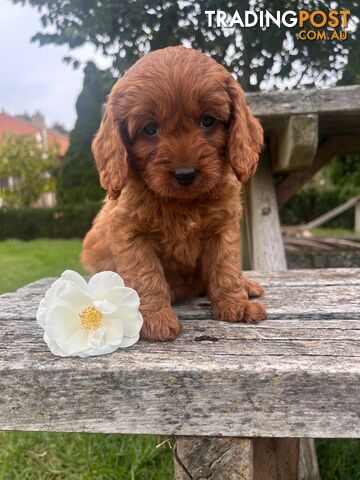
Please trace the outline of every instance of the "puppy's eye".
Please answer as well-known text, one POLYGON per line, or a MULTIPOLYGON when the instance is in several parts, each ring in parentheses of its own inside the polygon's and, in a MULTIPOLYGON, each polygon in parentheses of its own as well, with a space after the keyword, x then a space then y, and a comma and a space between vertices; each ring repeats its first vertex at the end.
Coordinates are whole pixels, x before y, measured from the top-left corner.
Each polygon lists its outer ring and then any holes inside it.
POLYGON ((158 127, 157 127, 156 123, 152 122, 147 123, 143 129, 143 131, 147 136, 152 137, 156 135, 158 131, 158 127))
POLYGON ((201 119, 201 120, 200 124, 203 129, 208 130, 212 127, 215 121, 215 118, 209 115, 204 115, 201 119))

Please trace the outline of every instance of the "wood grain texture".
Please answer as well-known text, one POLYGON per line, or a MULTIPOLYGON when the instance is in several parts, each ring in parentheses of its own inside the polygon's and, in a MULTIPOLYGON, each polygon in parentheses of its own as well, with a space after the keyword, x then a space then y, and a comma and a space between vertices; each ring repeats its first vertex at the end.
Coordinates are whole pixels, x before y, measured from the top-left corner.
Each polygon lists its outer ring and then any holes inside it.
POLYGON ((267 294, 263 301, 269 311, 269 319, 259 325, 228 324, 213 320, 207 299, 202 298, 176 307, 184 327, 183 332, 176 341, 169 343, 151 343, 142 341, 130 348, 116 351, 112 355, 86 359, 54 357, 42 340, 42 332, 34 320, 38 303, 52 279, 38 281, 14 293, 0 296, 0 430, 71 431, 253 437, 360 437, 360 408, 358 399, 360 374, 360 269, 335 269, 331 271, 291 271, 273 274, 249 273, 250 278, 262 278, 267 286, 267 294))
POLYGON ((253 474, 253 456, 252 443, 251 439, 223 438, 195 437, 176 437, 176 443, 174 451, 174 461, 176 480, 225 480, 255 480, 253 474))
POLYGON ((286 124, 280 133, 272 138, 273 162, 273 168, 275 172, 284 172, 296 170, 306 167, 312 164, 314 158, 318 147, 318 119, 317 115, 309 114, 305 115, 290 116, 287 120, 286 124))
POLYGON ((254 438, 253 451, 254 475, 253 480, 299 480, 299 461, 300 443, 299 439, 283 438, 254 438))
POLYGON ((360 200, 356 203, 355 208, 355 214, 354 227, 355 235, 360 238, 360 200))
POLYGON ((248 225, 251 265, 254 269, 264 271, 273 271, 286 270, 286 261, 281 232, 277 201, 273 182, 270 162, 265 153, 261 159, 259 166, 256 173, 251 179, 249 183, 248 192, 249 192, 247 205, 248 213, 248 225))
POLYGON ((299 114, 336 114, 340 111, 348 114, 355 113, 360 113, 360 86, 355 85, 353 86, 346 86, 323 89, 314 89, 283 91, 251 93, 247 93, 246 97, 253 114, 260 117, 285 115, 298 113, 299 114))
POLYGON ((247 93, 246 97, 252 113, 259 118, 265 130, 266 137, 281 131, 286 124, 287 118, 291 115, 303 115, 310 114, 317 115, 319 119, 319 138, 323 139, 331 135, 348 134, 357 134, 360 130, 360 85, 353 86, 339 87, 324 89, 315 89, 271 92, 247 93))

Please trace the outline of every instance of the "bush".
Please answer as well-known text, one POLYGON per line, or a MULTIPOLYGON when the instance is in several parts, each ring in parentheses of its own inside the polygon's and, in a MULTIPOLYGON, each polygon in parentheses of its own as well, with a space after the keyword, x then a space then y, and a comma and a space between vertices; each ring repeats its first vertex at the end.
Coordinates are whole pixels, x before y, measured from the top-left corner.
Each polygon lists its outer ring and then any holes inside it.
MULTIPOLYGON (((339 189, 333 188, 320 189, 313 187, 302 189, 281 208, 280 213, 281 223, 285 225, 297 225, 306 223, 333 209, 346 201, 356 194, 356 192, 345 193, 339 189)), ((352 208, 323 225, 325 225, 330 228, 340 228, 354 230, 354 209, 352 208)))
POLYGON ((83 204, 51 208, 34 208, 28 207, 18 208, 0 207, 0 240, 4 240, 10 238, 15 238, 25 240, 44 237, 49 238, 82 238, 91 227, 92 221, 99 210, 101 206, 101 202, 89 202, 83 204))

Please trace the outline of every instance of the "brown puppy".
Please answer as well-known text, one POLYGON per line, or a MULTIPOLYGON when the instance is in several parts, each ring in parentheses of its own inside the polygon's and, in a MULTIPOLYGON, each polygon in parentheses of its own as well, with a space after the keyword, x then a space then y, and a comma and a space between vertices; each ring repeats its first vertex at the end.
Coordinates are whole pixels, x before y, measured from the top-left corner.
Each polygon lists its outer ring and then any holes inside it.
POLYGON ((209 296, 216 318, 224 321, 254 323, 265 319, 266 313, 262 305, 248 300, 248 296, 260 296, 264 291, 258 284, 243 277, 240 266, 240 183, 245 182, 255 172, 263 139, 262 127, 248 110, 243 91, 227 70, 210 58, 194 50, 181 47, 171 47, 148 54, 137 62, 113 87, 100 128, 93 143, 93 151, 99 171, 101 184, 107 190, 108 198, 84 241, 82 261, 91 271, 113 270, 121 275, 127 285, 133 287, 139 293, 144 321, 141 337, 153 340, 173 340, 182 329, 171 303, 179 299, 205 293, 209 296))

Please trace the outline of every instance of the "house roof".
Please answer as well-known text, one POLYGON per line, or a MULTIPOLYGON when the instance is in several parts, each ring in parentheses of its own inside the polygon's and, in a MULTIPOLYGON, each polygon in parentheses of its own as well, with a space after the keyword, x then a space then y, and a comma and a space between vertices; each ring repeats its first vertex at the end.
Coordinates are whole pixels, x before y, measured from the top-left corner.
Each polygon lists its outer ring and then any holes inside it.
MULTIPOLYGON (((42 135, 44 128, 33 124, 33 123, 12 116, 4 112, 0 112, 0 138, 6 135, 12 134, 15 135, 42 135)), ((69 140, 67 135, 55 131, 47 128, 45 128, 47 135, 47 139, 49 143, 54 143, 58 144, 60 156, 64 156, 69 146, 69 140)))

